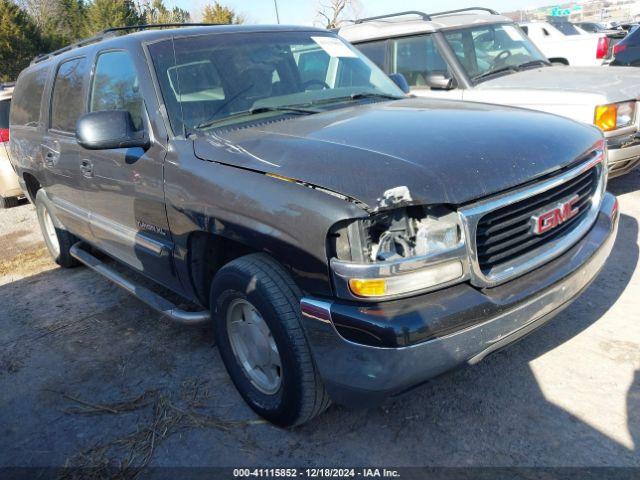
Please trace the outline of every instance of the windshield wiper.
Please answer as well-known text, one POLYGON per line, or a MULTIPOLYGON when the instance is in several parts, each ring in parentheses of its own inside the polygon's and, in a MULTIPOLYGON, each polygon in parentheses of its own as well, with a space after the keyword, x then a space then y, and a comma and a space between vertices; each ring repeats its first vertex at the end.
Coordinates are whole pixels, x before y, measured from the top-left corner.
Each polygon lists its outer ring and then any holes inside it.
POLYGON ((400 97, 395 95, 376 92, 357 92, 350 95, 330 98, 315 101, 310 103, 313 105, 322 105, 326 104, 357 100, 371 98, 376 98, 394 100, 400 100, 406 97, 400 97))
POLYGON ((381 98, 385 99, 396 100, 402 99, 405 97, 396 96, 396 95, 374 92, 360 92, 351 94, 348 98, 354 100, 370 98, 381 98))
POLYGON ((539 66, 550 66, 550 63, 544 60, 538 60, 533 60, 522 64, 517 67, 519 71, 520 70, 526 69, 530 67, 539 66))
POLYGON ((296 113, 309 115, 312 114, 320 113, 321 110, 302 108, 291 106, 292 107, 284 106, 265 106, 261 107, 257 107, 247 110, 239 112, 220 118, 213 119, 199 124, 195 128, 199 130, 213 127, 214 126, 225 123, 230 120, 270 112, 277 112, 296 113))
POLYGON ((474 82, 491 76, 510 71, 513 72, 517 72, 519 68, 512 66, 507 66, 492 70, 491 70, 482 74, 474 76, 472 79, 474 82))

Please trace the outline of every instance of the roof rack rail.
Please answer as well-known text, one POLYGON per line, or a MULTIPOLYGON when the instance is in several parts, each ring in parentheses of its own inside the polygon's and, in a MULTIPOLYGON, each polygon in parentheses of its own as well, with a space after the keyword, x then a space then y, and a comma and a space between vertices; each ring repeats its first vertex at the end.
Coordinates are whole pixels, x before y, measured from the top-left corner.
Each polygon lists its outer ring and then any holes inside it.
POLYGON ((164 23, 162 24, 150 24, 115 27, 108 28, 91 37, 81 40, 49 53, 39 55, 31 61, 31 65, 36 64, 76 48, 86 46, 114 36, 119 32, 135 30, 145 30, 159 28, 174 28, 200 26, 214 26, 219 24, 207 23, 164 23))
POLYGON ((415 15, 420 16, 425 21, 431 20, 430 15, 423 12, 417 11, 406 11, 402 12, 391 14, 382 15, 358 19, 354 21, 355 24, 359 24, 367 22, 372 21, 383 19, 409 15, 415 15))
POLYGON ((472 11, 483 11, 491 14, 492 15, 499 15, 499 13, 493 9, 482 7, 469 7, 447 11, 439 12, 430 14, 431 17, 438 16, 442 16, 452 14, 462 13, 472 11))
POLYGON ((184 27, 205 26, 216 26, 221 24, 209 23, 163 23, 161 24, 153 24, 133 25, 129 26, 113 27, 103 30, 100 34, 103 35, 114 32, 118 32, 132 30, 143 30, 161 28, 180 28, 184 27))
POLYGON ((366 22, 409 15, 416 15, 422 18, 423 20, 428 21, 432 20, 432 17, 468 12, 469 11, 482 11, 487 12, 493 15, 499 15, 499 13, 492 9, 481 7, 470 7, 466 8, 440 12, 430 14, 419 11, 408 11, 396 13, 376 16, 359 19, 354 21, 355 24, 361 24, 366 22))

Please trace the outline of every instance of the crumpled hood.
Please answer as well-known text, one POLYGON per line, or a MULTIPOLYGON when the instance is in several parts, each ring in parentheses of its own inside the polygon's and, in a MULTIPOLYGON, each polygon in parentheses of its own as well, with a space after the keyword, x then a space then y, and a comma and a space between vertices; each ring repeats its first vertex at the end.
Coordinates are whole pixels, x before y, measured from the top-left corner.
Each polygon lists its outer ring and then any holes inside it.
POLYGON ((605 96, 607 100, 614 102, 635 99, 640 99, 640 73, 636 67, 559 67, 548 67, 526 70, 488 80, 479 84, 476 88, 481 90, 494 89, 545 90, 594 94, 605 96))
POLYGON ((269 122, 242 128, 218 130, 197 138, 194 143, 195 153, 199 158, 248 169, 288 177, 340 193, 358 200, 374 209, 385 191, 398 187, 408 187, 414 203, 427 204, 443 203, 462 204, 524 183, 574 162, 601 138, 601 134, 594 128, 552 115, 500 106, 449 101, 408 99, 398 101, 343 108, 324 113, 269 122))

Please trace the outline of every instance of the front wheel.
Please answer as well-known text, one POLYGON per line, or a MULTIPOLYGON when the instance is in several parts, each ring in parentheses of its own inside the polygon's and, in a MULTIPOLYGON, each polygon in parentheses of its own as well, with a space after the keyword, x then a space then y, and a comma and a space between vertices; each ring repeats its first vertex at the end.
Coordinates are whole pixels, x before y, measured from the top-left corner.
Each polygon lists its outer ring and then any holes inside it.
POLYGON ((53 211, 51 203, 44 191, 41 188, 37 193, 35 203, 38 220, 44 239, 47 248, 54 261, 59 265, 65 268, 70 268, 78 265, 78 262, 70 255, 70 249, 79 239, 65 229, 61 223, 56 217, 53 211))
POLYGON ((300 301, 301 293, 286 271, 272 258, 263 254, 252 254, 233 261, 223 267, 214 278, 211 290, 211 305, 213 313, 216 342, 227 371, 240 394, 253 410, 276 425, 287 427, 302 424, 323 412, 329 406, 330 402, 316 368, 301 325, 300 301))

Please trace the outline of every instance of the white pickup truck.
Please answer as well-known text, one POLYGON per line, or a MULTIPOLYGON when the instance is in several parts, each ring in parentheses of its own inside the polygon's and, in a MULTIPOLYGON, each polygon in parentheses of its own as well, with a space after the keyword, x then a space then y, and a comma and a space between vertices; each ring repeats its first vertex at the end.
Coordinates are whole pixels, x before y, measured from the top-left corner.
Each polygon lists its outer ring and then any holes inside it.
POLYGON ((637 68, 629 67, 606 68, 594 67, 552 66, 549 61, 513 21, 490 10, 473 8, 435 14, 411 12, 364 19, 340 29, 339 34, 352 43, 389 74, 403 74, 413 95, 424 97, 445 98, 508 105, 549 112, 599 127, 608 141, 610 177, 625 174, 640 163, 640 78, 637 68))
POLYGON ((522 29, 551 62, 574 66, 600 66, 611 60, 611 52, 612 41, 605 33, 590 33, 582 32, 569 22, 559 22, 555 23, 545 22, 520 23, 522 29))

